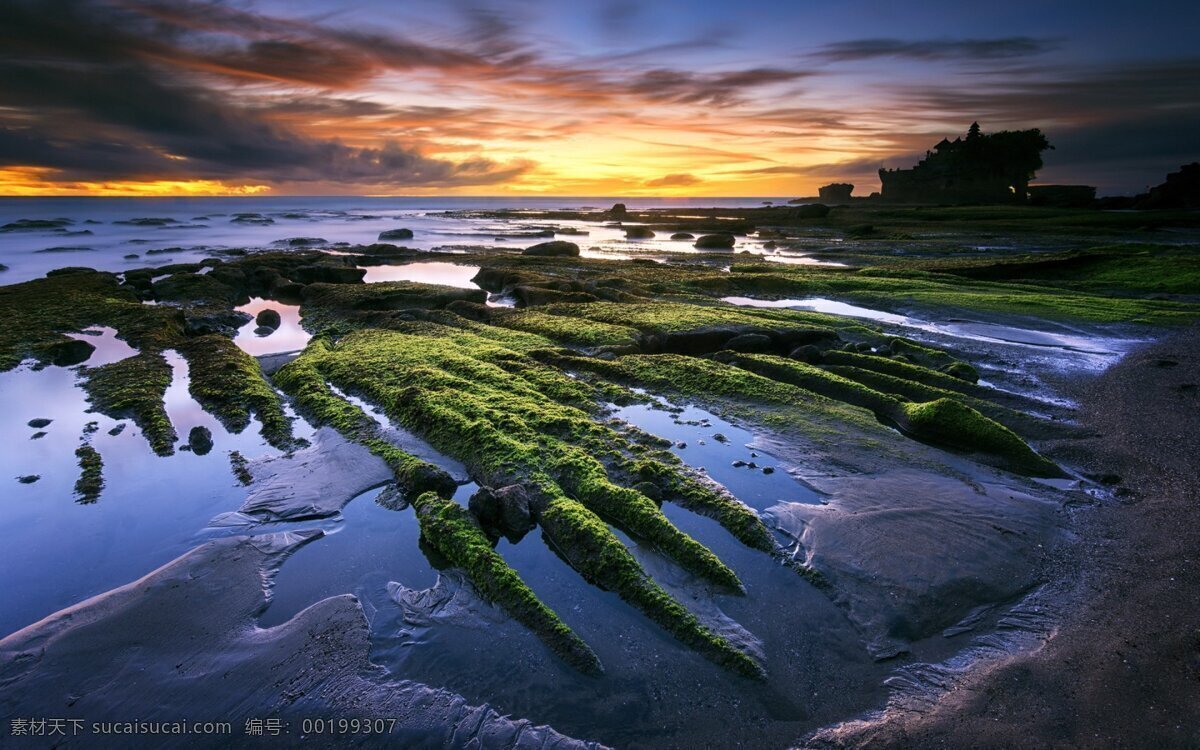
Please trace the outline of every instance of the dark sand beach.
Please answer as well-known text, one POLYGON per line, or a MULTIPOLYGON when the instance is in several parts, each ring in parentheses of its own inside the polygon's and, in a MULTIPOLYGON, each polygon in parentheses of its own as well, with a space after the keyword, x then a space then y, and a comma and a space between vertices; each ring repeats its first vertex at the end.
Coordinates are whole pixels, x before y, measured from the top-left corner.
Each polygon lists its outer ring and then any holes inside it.
POLYGON ((1100 376, 1079 382, 1082 423, 1096 435, 1073 446, 1077 462, 1112 487, 1112 497, 1074 511, 1079 543, 1059 564, 1064 578, 1074 580, 1073 605, 1053 638, 1037 653, 1020 656, 974 675, 927 713, 898 717, 852 744, 857 747, 888 748, 1042 747, 1099 748, 1138 747, 1188 748, 1200 746, 1200 579, 1195 575, 1200 548, 1200 480, 1195 459, 1200 454, 1200 328, 1192 327, 1136 351, 1100 376))

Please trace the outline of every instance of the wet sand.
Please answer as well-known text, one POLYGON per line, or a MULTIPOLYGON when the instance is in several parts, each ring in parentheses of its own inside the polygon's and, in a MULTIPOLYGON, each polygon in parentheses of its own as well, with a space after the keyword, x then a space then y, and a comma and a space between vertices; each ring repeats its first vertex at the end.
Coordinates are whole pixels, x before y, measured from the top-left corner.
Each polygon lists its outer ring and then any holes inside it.
POLYGON ((1196 576, 1200 539, 1200 327, 1194 327, 1134 352, 1101 376, 1078 383, 1082 424, 1096 432, 1094 437, 1058 446, 1066 459, 1112 485, 1113 497, 1075 511, 1080 542, 1069 555, 1056 561, 1064 576, 1076 582, 1070 595, 1076 598, 1057 634, 1037 653, 1012 659, 961 684, 930 712, 891 717, 884 725, 848 741, 847 746, 877 748, 1200 748, 1200 577, 1196 576))

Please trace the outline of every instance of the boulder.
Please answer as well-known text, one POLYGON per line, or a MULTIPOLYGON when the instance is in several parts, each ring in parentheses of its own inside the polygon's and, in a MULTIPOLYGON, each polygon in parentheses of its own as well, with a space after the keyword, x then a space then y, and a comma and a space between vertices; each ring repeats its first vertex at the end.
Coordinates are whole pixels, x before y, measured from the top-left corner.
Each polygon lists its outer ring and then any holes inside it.
POLYGON ((714 234, 704 235, 698 238, 694 244, 697 249, 728 250, 733 249, 735 242, 734 235, 721 233, 723 234, 714 234))
POLYGON ((382 241, 405 240, 412 239, 414 235, 411 229, 405 228, 400 228, 381 232, 378 236, 378 240, 382 241))
POLYGON ((694 239, 694 234, 687 232, 676 232, 671 235, 670 239, 675 240, 689 240, 694 239))
POLYGON ((551 257, 577 257, 581 253, 577 244, 565 241, 557 240, 538 244, 528 247, 522 251, 522 255, 528 256, 551 257))
POLYGON ((469 501, 469 509, 485 529, 493 530, 502 534, 511 540, 519 539, 535 527, 530 508, 530 498, 525 488, 519 485, 510 485, 496 489, 482 487, 472 495, 469 501))
POLYGON ((649 239, 655 237, 655 232, 649 228, 644 226, 634 226, 625 228, 625 235, 627 239, 649 239))
POLYGON ((259 312, 254 320, 258 326, 263 328, 274 329, 278 328, 282 322, 280 313, 274 309, 266 308, 259 312))
POLYGON ((725 347, 729 349, 741 352, 762 352, 771 350, 774 345, 772 338, 764 334, 754 333, 746 333, 735 336, 725 343, 725 347))
POLYGON ((615 216, 622 216, 627 213, 627 209, 625 204, 621 203, 616 203, 611 208, 608 213, 615 216))
POLYGON ((35 429, 41 429, 51 424, 53 420, 48 418, 37 418, 30 420, 27 424, 28 426, 35 429))
POLYGON ((817 346, 809 344, 795 348, 789 355, 789 357, 809 364, 816 364, 820 362, 822 358, 821 350, 817 346))
POLYGON ((807 204, 799 205, 789 211, 791 218, 824 218, 829 214, 830 209, 827 205, 819 203, 807 204))

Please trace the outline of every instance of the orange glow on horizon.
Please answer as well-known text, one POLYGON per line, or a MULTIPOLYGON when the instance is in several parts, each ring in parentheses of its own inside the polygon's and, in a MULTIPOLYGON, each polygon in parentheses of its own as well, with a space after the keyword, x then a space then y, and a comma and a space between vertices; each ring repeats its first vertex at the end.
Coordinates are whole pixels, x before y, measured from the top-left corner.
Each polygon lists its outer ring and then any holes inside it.
POLYGON ((130 180, 94 182, 86 181, 56 181, 54 177, 57 171, 49 168, 27 166, 0 168, 0 195, 11 197, 99 196, 106 197, 157 197, 253 195, 272 192, 271 185, 233 185, 217 180, 194 179, 190 180, 130 180))

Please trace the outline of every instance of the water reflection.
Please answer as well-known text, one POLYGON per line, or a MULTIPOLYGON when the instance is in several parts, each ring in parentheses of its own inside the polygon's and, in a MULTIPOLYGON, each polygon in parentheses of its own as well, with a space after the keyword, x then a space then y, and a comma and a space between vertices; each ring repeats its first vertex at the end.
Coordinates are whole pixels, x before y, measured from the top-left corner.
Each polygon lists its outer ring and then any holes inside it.
POLYGON ((235 309, 256 317, 263 310, 272 309, 279 313, 282 322, 278 328, 266 335, 261 335, 256 331, 259 327, 256 321, 252 320, 239 329, 234 340, 237 345, 251 355, 258 356, 303 350, 312 336, 301 327, 299 306, 285 304, 256 297, 247 304, 235 309))

